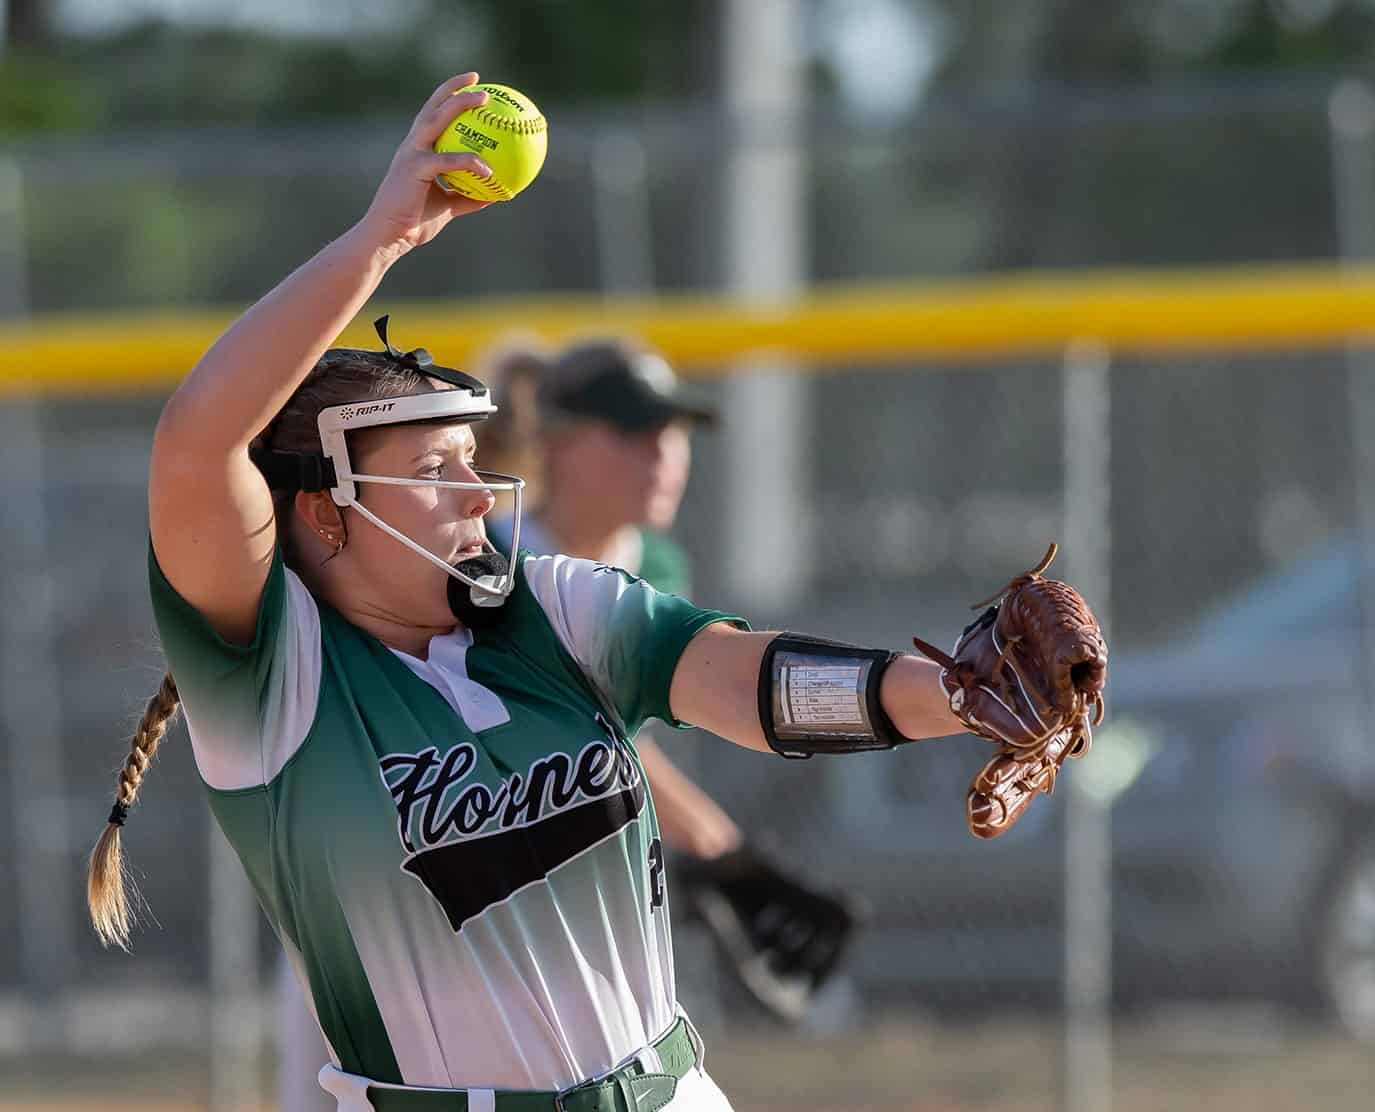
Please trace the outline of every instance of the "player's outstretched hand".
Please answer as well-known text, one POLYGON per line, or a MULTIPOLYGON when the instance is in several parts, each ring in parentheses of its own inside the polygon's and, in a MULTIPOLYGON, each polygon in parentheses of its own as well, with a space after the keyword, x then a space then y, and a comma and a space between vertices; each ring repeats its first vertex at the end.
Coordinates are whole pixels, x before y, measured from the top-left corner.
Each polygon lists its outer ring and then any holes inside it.
POLYGON ((491 170, 481 158, 468 152, 439 154, 432 149, 437 138, 458 114, 487 102, 488 94, 479 91, 459 92, 478 81, 477 72, 468 72, 452 77, 437 88, 417 115, 407 135, 394 156, 361 224, 371 232, 379 246, 407 251, 430 241, 454 218, 486 207, 486 203, 446 192, 434 182, 441 173, 468 171, 480 177, 491 176, 491 170))

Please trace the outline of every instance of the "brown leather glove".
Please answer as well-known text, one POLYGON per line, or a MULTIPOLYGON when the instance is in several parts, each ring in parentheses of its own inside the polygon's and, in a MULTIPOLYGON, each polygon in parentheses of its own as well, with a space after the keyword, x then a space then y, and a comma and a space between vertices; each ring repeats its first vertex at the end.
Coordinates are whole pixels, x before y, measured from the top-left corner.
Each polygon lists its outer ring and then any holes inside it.
POLYGON ((989 608, 963 632, 951 656, 917 637, 912 640, 920 652, 942 665, 941 680, 949 694, 951 710, 971 732, 997 743, 1001 750, 973 780, 966 800, 970 832, 981 838, 993 838, 1010 828, 1037 793, 1052 791, 1057 772, 1065 760, 1082 756, 1091 745, 1092 727, 1102 723, 1108 650, 1100 628, 1084 599, 1070 585, 1041 576, 1057 554, 1053 543, 1038 566, 1013 580, 993 598, 977 605, 989 608))

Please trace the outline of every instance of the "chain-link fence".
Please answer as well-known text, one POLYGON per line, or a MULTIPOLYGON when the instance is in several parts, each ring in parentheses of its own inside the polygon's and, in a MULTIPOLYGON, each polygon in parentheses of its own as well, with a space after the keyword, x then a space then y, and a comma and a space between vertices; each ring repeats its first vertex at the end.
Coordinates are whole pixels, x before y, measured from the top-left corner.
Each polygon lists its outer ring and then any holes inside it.
MULTIPOLYGON (((1090 761, 1073 769, 1111 809, 1112 995, 1120 1007, 1241 1000, 1321 1007, 1375 1036, 1375 750, 1368 736, 1361 458, 1360 366, 1343 350, 1157 357, 1107 353, 1108 455, 1089 464, 1105 492, 1114 665, 1109 724, 1090 761)), ((0 554, 4 575, 0 772, 9 788, 0 877, 14 898, 0 905, 0 1053, 92 1059, 122 1045, 204 1047, 216 1039, 210 989, 271 979, 272 940, 258 927, 250 944, 214 856, 206 811, 183 734, 163 751, 125 838, 156 925, 138 934, 133 957, 101 952, 84 924, 80 876, 107 809, 127 733, 161 673, 146 595, 146 464, 160 397, 14 400, 3 407, 0 554)), ((915 633, 947 641, 968 609, 1077 526, 1066 444, 1089 434, 1065 413, 1065 360, 1056 357, 788 372, 793 443, 750 444, 739 378, 699 387, 732 413, 722 430, 697 437, 695 473, 675 532, 695 560, 698 599, 771 624, 900 648, 915 633), (723 507, 760 491, 791 506, 787 589, 759 602, 746 546, 726 534, 723 507), (797 465, 785 476, 761 464, 780 452, 797 465)), ((804 153, 806 281, 1038 265, 1313 258, 1337 253, 1326 90, 1314 88, 1197 99, 952 106, 880 131, 820 120, 804 153)), ((853 760, 779 762, 690 735, 669 747, 755 838, 816 879, 862 896, 870 916, 843 983, 823 1000, 818 1025, 841 1026, 896 1009, 965 1016, 1060 1009, 1066 961, 1066 791, 1038 802, 1008 836, 978 843, 964 830, 964 789, 986 754, 978 743, 945 740, 853 760)), ((0 237, 20 263, 4 296, 13 311, 125 310, 250 300, 363 211, 396 129, 368 135, 293 133, 110 137, 80 150, 38 146, 13 153, 21 217, 0 237)), ((540 186, 401 263, 377 299, 556 289, 710 286, 722 281, 725 232, 708 198, 719 171, 713 149, 750 136, 748 128, 684 117, 567 120, 540 186)), ((741 1022, 742 1010, 683 978, 718 1023, 741 1022)), ((685 963, 706 963, 705 948, 685 940, 685 963)))

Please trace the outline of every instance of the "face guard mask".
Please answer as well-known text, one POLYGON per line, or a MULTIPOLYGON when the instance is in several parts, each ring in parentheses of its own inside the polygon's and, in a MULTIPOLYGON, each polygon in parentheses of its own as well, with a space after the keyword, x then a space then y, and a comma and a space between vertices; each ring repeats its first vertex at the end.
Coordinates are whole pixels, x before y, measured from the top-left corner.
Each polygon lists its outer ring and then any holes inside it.
MULTIPOLYGON (((512 492, 515 498, 512 537, 513 555, 519 541, 523 479, 501 473, 478 471, 479 483, 360 474, 352 470, 345 433, 359 429, 418 422, 470 422, 484 419, 497 410, 484 387, 480 394, 460 387, 456 389, 331 407, 319 412, 318 427, 325 459, 332 465, 335 481, 329 488, 333 501, 341 507, 350 507, 376 527, 428 560, 468 588, 474 607, 499 607, 514 588, 516 569, 512 561, 493 574, 470 575, 459 569, 471 562, 453 566, 377 516, 358 500, 357 484, 364 483, 473 491, 512 492)), ((487 549, 498 555, 488 540, 487 549)))
POLYGON ((498 411, 486 387, 471 375, 437 366, 424 348, 401 353, 387 340, 387 316, 374 322, 388 358, 426 376, 449 384, 453 389, 379 400, 367 400, 323 409, 316 419, 323 455, 265 451, 254 458, 275 489, 288 484, 307 491, 328 490, 339 507, 351 507, 372 524, 447 573, 450 578, 448 595, 451 608, 460 620, 472 623, 501 606, 514 588, 517 571, 513 558, 510 562, 487 541, 486 553, 453 566, 380 518, 358 500, 358 483, 512 493, 514 497, 512 536, 512 559, 519 546, 523 479, 502 473, 477 471, 478 483, 359 474, 352 470, 345 433, 366 428, 421 422, 477 422, 498 411))

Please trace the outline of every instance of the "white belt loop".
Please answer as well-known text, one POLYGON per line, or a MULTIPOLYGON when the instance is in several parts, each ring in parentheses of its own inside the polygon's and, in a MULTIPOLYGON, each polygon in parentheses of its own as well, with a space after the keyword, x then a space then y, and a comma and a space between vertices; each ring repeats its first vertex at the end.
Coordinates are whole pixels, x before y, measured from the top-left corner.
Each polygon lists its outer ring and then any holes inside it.
POLYGON ((656 1074, 664 1072, 662 1060, 656 1049, 651 1045, 645 1047, 635 1055, 635 1059, 645 1073, 651 1073, 656 1074))
POLYGON ((381 1082, 345 1072, 328 1063, 319 1072, 318 1079, 321 1087, 335 1097, 338 1103, 338 1112, 375 1112, 368 1094, 369 1088, 406 1092, 466 1093, 468 1112, 496 1112, 496 1091, 491 1089, 477 1088, 458 1090, 411 1086, 381 1082))
POLYGON ((373 1112, 373 1107, 367 1093, 370 1082, 368 1078, 347 1073, 331 1064, 327 1064, 318 1072, 318 1081, 322 1088, 336 1098, 338 1112, 373 1112))

